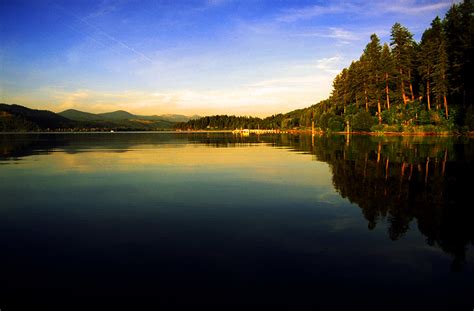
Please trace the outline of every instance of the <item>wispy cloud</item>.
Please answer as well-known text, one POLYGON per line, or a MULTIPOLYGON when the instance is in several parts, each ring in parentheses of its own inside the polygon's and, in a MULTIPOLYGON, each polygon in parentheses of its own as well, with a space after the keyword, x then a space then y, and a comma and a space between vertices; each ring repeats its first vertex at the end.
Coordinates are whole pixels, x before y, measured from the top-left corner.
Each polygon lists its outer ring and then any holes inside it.
POLYGON ((348 60, 340 55, 334 55, 336 56, 327 57, 299 62, 292 65, 287 68, 287 71, 296 73, 297 76, 299 72, 304 72, 308 74, 315 73, 323 74, 332 77, 336 74, 340 72, 341 70, 346 64, 348 60))
POLYGON ((85 111, 104 112, 122 109, 133 113, 148 114, 178 113, 189 114, 222 114, 255 115, 266 116, 270 112, 281 112, 281 107, 286 107, 290 110, 314 102, 314 89, 309 91, 308 86, 316 84, 321 81, 316 77, 296 77, 276 82, 270 82, 253 85, 243 86, 230 89, 206 90, 183 89, 154 92, 130 91, 121 91, 105 93, 97 90, 85 89, 70 91, 55 90, 53 98, 55 102, 53 107, 56 112, 72 108, 85 111))
POLYGON ((309 37, 330 38, 335 39, 342 43, 348 44, 352 41, 356 41, 361 39, 360 35, 352 31, 343 28, 337 27, 330 27, 323 31, 314 31, 297 34, 299 36, 305 37, 309 37))
POLYGON ((344 63, 342 57, 338 56, 334 56, 332 57, 319 59, 315 61, 315 68, 321 71, 321 70, 331 74, 338 73, 341 69, 344 63))
MULTIPOLYGON (((70 10, 62 6, 55 4, 57 8, 64 12, 74 20, 80 24, 74 23, 78 26, 72 26, 72 23, 66 24, 67 27, 75 31, 84 35, 89 39, 91 39, 103 47, 109 47, 113 48, 113 45, 117 46, 121 49, 125 50, 141 59, 151 63, 153 63, 152 59, 128 44, 105 31, 99 27, 90 22, 89 19, 91 19, 90 15, 87 17, 80 17, 70 10)), ((105 14, 105 12, 109 12, 114 9, 116 5, 104 4, 103 3, 104 9, 96 11, 92 16, 99 16, 105 14)))
POLYGON ((232 1, 233 0, 206 0, 206 3, 207 5, 212 7, 213 6, 220 6, 228 3, 232 1))
POLYGON ((82 110, 100 112, 122 109, 141 114, 181 113, 186 114, 222 114, 253 115, 266 116, 273 113, 292 110, 310 105, 328 96, 333 77, 343 67, 343 59, 339 56, 312 60, 289 66, 282 72, 287 72, 270 79, 266 79, 219 89, 203 89, 189 88, 148 91, 131 90, 107 92, 91 89, 85 89, 67 90, 59 88, 46 90, 49 94, 54 94, 54 110, 58 111, 72 108, 82 110))
POLYGON ((389 2, 382 5, 378 5, 379 9, 381 9, 385 12, 389 13, 391 12, 395 13, 410 14, 416 14, 425 13, 447 8, 453 4, 453 1, 444 1, 435 3, 427 4, 419 4, 414 1, 396 1, 394 2, 389 2))
POLYGON ((433 3, 427 3, 414 0, 385 0, 383 1, 365 1, 349 3, 347 2, 339 2, 326 5, 317 5, 294 9, 290 9, 283 12, 277 16, 276 21, 289 23, 294 22, 307 20, 324 15, 344 14, 347 13, 362 15, 380 15, 388 13, 395 13, 415 15, 416 14, 422 14, 444 9, 459 1, 446 0, 433 3))
POLYGON ((102 0, 99 4, 98 8, 94 11, 86 16, 84 19, 88 20, 90 19, 101 18, 104 16, 117 10, 120 3, 118 0, 102 0))
POLYGON ((121 47, 125 49, 139 57, 152 63, 153 63, 153 60, 141 52, 132 47, 121 40, 118 39, 103 30, 84 19, 78 19, 88 26, 96 31, 101 35, 105 37, 113 42, 117 44, 121 47))
POLYGON ((104 112, 122 109, 137 113, 138 112, 150 112, 154 113, 168 109, 171 111, 176 107, 177 101, 176 94, 171 92, 150 92, 134 90, 129 90, 110 92, 104 92, 99 90, 87 89, 66 90, 57 88, 50 88, 48 91, 57 103, 54 110, 59 111, 72 108, 82 110, 98 112, 104 112))
MULTIPOLYGON (((349 66, 352 59, 357 59, 372 33, 377 33, 386 42, 392 24, 399 20, 419 37, 434 16, 443 14, 454 0, 356 0, 312 1, 317 5, 302 5, 300 1, 251 0, 238 3, 234 0, 163 1, 144 6, 133 0, 125 6, 122 0, 100 0, 94 4, 69 6, 67 1, 61 2, 48 18, 43 18, 34 25, 39 28, 44 21, 54 21, 41 31, 55 30, 47 40, 42 40, 41 35, 31 36, 35 29, 29 30, 20 38, 12 27, 11 40, 0 48, 0 63, 9 79, 0 79, 0 100, 57 111, 72 108, 95 112, 101 112, 122 109, 141 114, 181 113, 186 114, 211 114, 220 113, 265 115, 305 107, 327 97, 334 77, 344 67, 349 66), (21 62, 15 62, 23 48, 20 40, 31 40, 35 45, 33 56, 21 62)), ((51 7, 48 2, 42 13, 47 14, 51 7)), ((31 12, 30 20, 39 14, 31 12)), ((26 19, 22 23, 29 25, 26 19)))
POLYGON ((293 22, 301 20, 305 20, 313 18, 321 15, 338 13, 348 11, 353 5, 346 3, 341 4, 325 6, 321 5, 317 5, 296 9, 291 9, 284 12, 275 19, 280 22, 293 22))

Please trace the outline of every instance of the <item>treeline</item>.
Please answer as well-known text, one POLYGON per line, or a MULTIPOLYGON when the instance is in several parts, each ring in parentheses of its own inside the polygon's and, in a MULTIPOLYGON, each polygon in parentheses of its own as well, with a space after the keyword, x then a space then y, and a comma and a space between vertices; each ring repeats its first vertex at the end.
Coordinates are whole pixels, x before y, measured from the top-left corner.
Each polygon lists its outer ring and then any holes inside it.
POLYGON ((230 130, 242 128, 249 129, 285 129, 298 128, 306 124, 310 124, 313 116, 312 112, 307 109, 300 109, 284 114, 279 114, 264 118, 245 116, 234 116, 222 115, 208 116, 186 122, 180 122, 175 125, 175 129, 192 130, 214 130, 218 129, 223 130, 230 130))
POLYGON ((0 103, 0 132, 15 131, 37 131, 43 129, 70 128, 75 126, 75 122, 50 111, 44 110, 34 110, 18 105, 9 105, 0 103))
POLYGON ((391 30, 391 41, 382 45, 376 34, 372 35, 359 60, 353 61, 349 67, 342 70, 334 79, 332 94, 328 100, 317 106, 316 122, 319 127, 334 130, 342 130, 348 127, 354 130, 410 131, 418 129, 422 131, 449 131, 464 127, 474 129, 474 121, 472 109, 473 93, 472 63, 474 42, 474 7, 472 1, 466 1, 460 4, 453 4, 442 21, 438 16, 431 22, 431 27, 425 30, 419 43, 415 41, 411 32, 399 23, 394 24, 391 30))
POLYGON ((112 130, 121 131, 141 131, 164 130, 172 129, 175 123, 171 121, 163 120, 153 116, 140 116, 132 115, 126 112, 117 112, 107 113, 108 119, 102 115, 96 115, 77 111, 68 114, 62 113, 58 114, 47 110, 37 110, 18 105, 9 105, 0 103, 0 132, 54 131, 108 131, 112 130))
POLYGON ((194 130, 203 130, 226 129, 230 130, 242 128, 248 129, 269 128, 281 128, 284 122, 282 113, 274 116, 263 119, 257 117, 243 116, 237 116, 219 115, 203 117, 198 119, 191 120, 187 122, 183 122, 175 124, 175 128, 179 129, 194 130))
POLYGON ((324 131, 348 131, 445 132, 474 130, 474 110, 472 106, 474 99, 473 66, 474 44, 474 3, 469 0, 452 6, 443 19, 436 17, 425 31, 420 42, 415 41, 411 32, 399 23, 392 25, 390 42, 382 44, 376 34, 371 35, 370 40, 359 59, 351 63, 349 67, 342 70, 334 79, 331 97, 310 107, 261 119, 248 117, 222 116, 212 116, 177 124, 176 127, 182 129, 205 129, 264 128, 310 128, 313 121, 316 127, 324 131))

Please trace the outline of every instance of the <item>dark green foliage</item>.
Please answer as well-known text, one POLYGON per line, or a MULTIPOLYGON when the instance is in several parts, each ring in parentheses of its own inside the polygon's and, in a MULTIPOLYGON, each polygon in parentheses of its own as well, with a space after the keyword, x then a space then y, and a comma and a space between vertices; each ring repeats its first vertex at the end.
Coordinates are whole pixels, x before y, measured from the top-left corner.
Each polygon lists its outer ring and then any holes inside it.
MULTIPOLYGON (((437 127, 439 131, 454 131, 461 127, 473 130, 473 114, 471 105, 474 101, 473 65, 474 45, 474 4, 468 0, 458 4, 453 4, 443 20, 437 17, 433 21, 430 28, 425 31, 419 45, 414 41, 412 33, 398 22, 392 26, 390 47, 387 43, 382 45, 376 34, 371 35, 370 40, 360 58, 345 68, 335 77, 330 97, 310 107, 264 118, 221 115, 201 118, 175 124, 174 128, 181 129, 201 130, 212 129, 231 130, 241 128, 260 129, 310 129, 313 121, 316 127, 322 130, 340 131, 345 129, 345 122, 349 122, 351 131, 367 131, 373 128, 377 130, 394 129, 403 129, 409 131, 417 131, 427 128, 437 127), (384 126, 373 127, 377 121, 384 126), (431 99, 428 107, 428 95, 431 99)), ((56 128, 71 127, 122 129, 139 129, 143 130, 172 128, 174 124, 160 116, 136 116, 124 111, 96 115, 71 110, 61 113, 76 122, 66 119, 48 122, 46 117, 41 123, 20 115, 13 118, 2 117, 0 125, 3 130, 17 128, 27 130, 33 130, 39 128, 56 128)))
POLYGON ((75 127, 75 122, 50 111, 42 110, 36 110, 17 105, 0 104, 0 118, 3 131, 18 130, 54 129, 75 127))
POLYGON ((474 63, 473 59, 474 55, 474 3, 470 0, 466 0, 462 3, 453 5, 447 13, 443 22, 443 26, 446 36, 446 46, 448 62, 448 75, 451 97, 454 102, 465 107, 473 102, 474 98, 474 78, 472 73, 474 72, 474 63))
POLYGON ((413 38, 413 34, 405 27, 398 23, 395 23, 391 30, 391 40, 390 44, 398 76, 399 83, 399 92, 405 104, 409 96, 414 97, 410 87, 413 81, 414 67, 415 56, 416 58, 415 49, 416 44, 413 38))
POLYGON ((394 108, 391 109, 382 111, 382 121, 384 124, 391 125, 397 124, 400 122, 398 117, 397 110, 394 108))
POLYGON ((24 119, 24 118, 12 115, 8 115, 4 113, 0 112, 0 132, 23 131, 35 131, 39 129, 37 125, 24 119))
MULTIPOLYGON (((435 82, 433 81, 436 80, 436 85, 440 84, 441 87, 440 79, 442 81, 445 76, 445 72, 443 73, 438 72, 435 79, 435 68, 439 68, 440 58, 439 48, 445 49, 442 43, 443 39, 442 27, 440 18, 436 17, 433 21, 430 28, 427 29, 423 34, 418 53, 418 70, 422 82, 420 87, 425 95, 427 104, 428 104, 427 108, 430 109, 434 102, 434 95, 433 97, 435 82)), ((441 97, 446 94, 446 90, 441 90, 441 97)))
POLYGON ((431 120, 430 111, 429 111, 424 110, 420 111, 418 118, 418 124, 424 125, 425 124, 430 124, 431 122, 431 120))
POLYGON ((96 114, 84 112, 73 109, 69 109, 57 114, 72 120, 79 121, 112 121, 112 122, 128 120, 143 121, 153 121, 165 123, 171 123, 167 125, 171 128, 173 122, 185 122, 193 118, 182 115, 177 115, 173 114, 169 115, 155 115, 149 116, 137 115, 121 110, 116 111, 107 113, 102 113, 96 114))
POLYGON ((366 85, 369 95, 369 107, 376 107, 379 100, 380 100, 383 88, 382 80, 383 69, 382 71, 381 60, 382 48, 380 44, 380 41, 376 34, 372 34, 369 40, 371 40, 364 50, 363 58, 366 63, 366 79, 367 77, 366 85))
POLYGON ((111 113, 112 117, 117 119, 105 119, 101 115, 97 115, 74 110, 70 110, 60 113, 64 115, 57 114, 50 111, 30 109, 19 105, 12 105, 0 104, 0 131, 31 131, 50 130, 59 131, 63 130, 70 131, 86 131, 119 130, 123 131, 132 130, 156 130, 171 129, 175 123, 169 121, 157 119, 153 117, 143 119, 139 116, 133 115, 126 112, 120 113, 124 116, 132 115, 132 119, 119 119, 117 114, 111 113), (71 119, 64 116, 69 115, 71 119))
POLYGON ((352 119, 352 129, 355 131, 370 131, 371 127, 375 124, 375 121, 373 117, 368 112, 364 111, 360 111, 354 115, 352 119))
POLYGON ((324 130, 328 128, 329 126, 329 120, 333 115, 333 114, 326 112, 322 112, 324 113, 320 114, 318 119, 317 120, 316 125, 322 129, 324 130))
MULTIPOLYGON (((333 90, 329 99, 310 108, 316 113, 315 118, 317 126, 324 130, 330 128, 331 116, 340 115, 351 124, 351 129, 355 131, 369 130, 373 125, 374 120, 379 120, 382 124, 415 131, 425 128, 439 127, 439 131, 456 130, 456 126, 463 126, 471 123, 471 110, 467 109, 467 103, 473 103, 472 64, 474 29, 474 6, 470 0, 462 3, 453 5, 443 21, 438 17, 433 20, 430 28, 424 32, 420 46, 415 42, 410 31, 399 23, 394 24, 391 30, 391 50, 387 44, 382 45, 374 33, 359 60, 353 62, 334 78, 333 90), (367 110, 365 114, 360 114, 359 109, 367 110), (431 99, 428 107, 428 95, 431 99)), ((373 127, 379 130, 387 126, 373 127)))
POLYGON ((344 129, 344 119, 342 116, 336 115, 332 115, 328 120, 328 129, 332 131, 343 131, 344 129))
POLYGON ((122 110, 118 110, 113 112, 97 114, 101 119, 110 120, 123 120, 132 119, 136 117, 136 116, 128 112, 122 110))
POLYGON ((224 129, 231 130, 241 128, 256 129, 260 127, 264 128, 274 125, 280 127, 284 122, 289 123, 281 117, 283 115, 278 115, 273 117, 265 122, 265 127, 263 120, 259 118, 251 117, 230 116, 224 115, 217 115, 213 116, 210 116, 188 121, 189 122, 183 123, 177 123, 174 128, 181 129, 201 130, 206 129, 212 130, 219 129, 224 129))
POLYGON ((474 131, 474 109, 472 105, 470 105, 465 115, 464 124, 470 131, 474 131))
POLYGON ((73 109, 69 109, 62 112, 58 113, 60 115, 71 120, 80 121, 98 121, 102 119, 99 115, 94 114, 80 111, 78 110, 73 109))

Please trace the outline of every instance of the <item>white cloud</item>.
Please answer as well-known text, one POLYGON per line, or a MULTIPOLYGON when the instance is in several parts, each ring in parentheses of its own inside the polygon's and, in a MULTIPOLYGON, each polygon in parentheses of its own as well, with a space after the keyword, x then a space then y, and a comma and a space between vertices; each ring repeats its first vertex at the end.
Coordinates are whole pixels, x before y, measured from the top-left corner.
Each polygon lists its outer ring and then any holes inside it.
POLYGON ((361 39, 361 35, 343 28, 337 27, 330 27, 323 31, 314 31, 298 34, 298 36, 307 37, 312 37, 329 38, 334 39, 341 43, 347 44, 353 41, 357 41, 361 39))
MULTIPOLYGON (((341 57, 333 57, 304 62, 287 67, 287 73, 271 79, 266 79, 236 86, 216 89, 199 89, 189 88, 154 91, 130 90, 106 92, 93 89, 76 89, 70 90, 58 88, 47 88, 40 91, 47 97, 52 98, 47 108, 59 112, 70 108, 93 112, 103 112, 119 110, 125 110, 139 114, 153 114, 178 113, 191 115, 196 113, 201 115, 218 114, 257 115, 262 117, 277 113, 290 111, 295 109, 307 107, 327 97, 329 93, 333 77, 340 69, 342 62, 341 57)), ((16 102, 21 102, 17 98, 16 102)))
POLYGON ((447 8, 454 3, 451 1, 445 1, 429 4, 418 4, 414 1, 396 1, 392 2, 389 2, 384 5, 379 7, 385 12, 389 12, 407 14, 417 14, 429 12, 447 8))
POLYGON ((208 6, 219 6, 223 5, 232 1, 233 0, 207 0, 206 2, 208 6))
POLYGON ((343 40, 348 40, 350 41, 359 39, 357 35, 354 33, 345 29, 337 27, 332 27, 328 30, 330 30, 330 34, 328 34, 328 37, 343 40))
POLYGON ((39 107, 59 112, 70 108, 92 112, 105 112, 119 110, 125 110, 138 114, 156 114, 177 113, 189 115, 196 114, 204 115, 215 114, 226 114, 267 116, 273 114, 306 107, 326 98, 329 94, 334 76, 346 65, 347 60, 337 54, 336 56, 314 59, 308 59, 290 63, 274 63, 272 67, 280 68, 269 75, 254 76, 215 87, 204 84, 200 86, 193 84, 178 86, 172 84, 164 87, 161 83, 151 84, 146 87, 134 86, 129 85, 128 89, 121 90, 120 88, 105 90, 100 85, 86 84, 79 86, 73 83, 58 84, 54 87, 47 87, 35 89, 28 92, 22 92, 21 96, 5 96, 5 101, 14 103, 23 104, 33 108, 39 107), (35 107, 32 103, 40 105, 35 107))
POLYGON ((341 4, 337 5, 332 5, 328 6, 316 5, 298 9, 294 9, 288 10, 279 16, 277 17, 277 21, 282 22, 293 22, 301 20, 305 20, 313 18, 318 16, 343 12, 347 11, 352 6, 349 4, 341 4))
POLYGON ((285 11, 276 18, 276 21, 288 23, 312 19, 319 16, 337 14, 356 14, 361 16, 368 15, 381 15, 389 13, 409 14, 412 15, 427 13, 448 8, 450 6, 456 2, 461 2, 458 0, 452 1, 446 0, 433 3, 428 3, 412 0, 386 0, 384 1, 363 1, 350 3, 346 2, 339 2, 326 5, 317 5, 305 7, 297 9, 290 9, 285 11))
POLYGON ((345 59, 339 55, 334 56, 322 58, 310 61, 298 63, 291 66, 297 70, 307 69, 305 70, 311 73, 314 72, 322 72, 326 74, 334 76, 336 74, 340 72, 344 66, 346 66, 349 60, 345 59))
POLYGON ((118 5, 120 5, 119 1, 107 0, 102 0, 99 4, 97 9, 85 17, 86 20, 98 18, 102 18, 105 15, 112 13, 117 10, 118 5))

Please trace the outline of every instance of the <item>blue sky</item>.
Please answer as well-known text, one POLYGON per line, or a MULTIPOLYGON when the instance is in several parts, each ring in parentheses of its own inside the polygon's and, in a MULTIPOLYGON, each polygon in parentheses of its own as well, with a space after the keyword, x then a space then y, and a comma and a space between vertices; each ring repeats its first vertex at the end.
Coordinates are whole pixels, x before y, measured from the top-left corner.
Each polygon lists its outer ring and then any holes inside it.
POLYGON ((1 0, 0 5, 0 102, 19 104, 38 109, 47 109, 58 112, 70 108, 93 112, 103 112, 121 109, 140 114, 154 114, 177 113, 189 115, 226 114, 265 116, 309 106, 329 96, 333 78, 338 72, 360 56, 372 33, 377 33, 383 42, 388 42, 390 29, 395 22, 399 22, 413 32, 417 41, 436 15, 442 17, 454 2, 445 0, 426 1, 412 0, 352 1, 205 0, 197 1, 155 1, 111 0, 93 1, 1 0))

